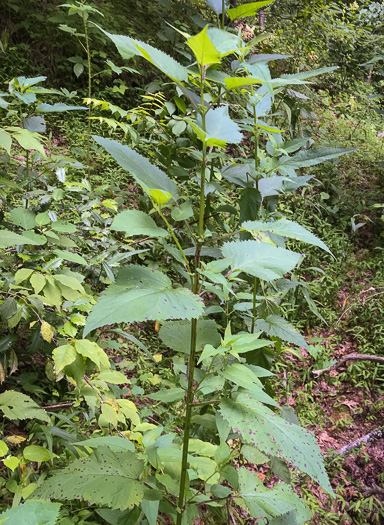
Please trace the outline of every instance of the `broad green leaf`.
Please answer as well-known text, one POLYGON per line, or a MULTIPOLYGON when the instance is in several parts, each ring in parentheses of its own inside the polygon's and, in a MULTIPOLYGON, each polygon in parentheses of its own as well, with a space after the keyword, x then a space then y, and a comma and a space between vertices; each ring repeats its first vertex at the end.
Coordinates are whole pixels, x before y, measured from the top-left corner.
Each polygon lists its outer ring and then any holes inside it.
POLYGON ((188 70, 178 62, 162 51, 148 44, 123 35, 115 35, 102 30, 114 43, 123 58, 128 59, 135 55, 139 55, 147 60, 172 79, 176 81, 186 81, 188 78, 188 70))
POLYGON ((112 370, 108 371, 104 371, 97 375, 97 379, 100 380, 113 384, 125 384, 129 382, 129 381, 125 375, 121 372, 115 370, 112 370))
POLYGON ((11 211, 10 216, 12 223, 23 228, 27 230, 34 228, 36 224, 35 215, 31 210, 24 208, 15 208, 11 211))
POLYGON ((261 387, 262 385, 261 381, 258 378, 247 366, 239 363, 235 363, 221 371, 221 375, 239 386, 251 390, 253 389, 254 385, 261 387))
POLYGON ((55 221, 56 222, 53 222, 51 228, 55 231, 63 233, 75 233, 77 230, 76 226, 70 223, 67 223, 63 221, 55 221))
POLYGON ((0 457, 2 457, 6 455, 9 449, 8 448, 8 447, 4 441, 0 440, 0 457))
MULTIPOLYGON (((175 321, 166 323, 160 328, 159 335, 165 345, 178 352, 189 354, 191 343, 191 323, 183 321, 175 321)), ((209 344, 216 347, 220 345, 221 338, 215 321, 211 320, 198 320, 196 332, 196 351, 198 352, 202 351, 205 345, 209 344)))
POLYGON ((305 472, 322 486, 329 494, 333 495, 333 491, 329 483, 328 477, 325 471, 322 456, 315 438, 311 432, 282 419, 261 403, 244 394, 239 394, 235 403, 229 399, 224 399, 219 407, 223 417, 231 426, 233 430, 241 435, 242 440, 257 447, 270 455, 282 457, 291 463, 293 467, 305 472))
POLYGON ((100 347, 96 343, 85 339, 75 341, 75 347, 76 351, 84 357, 88 358, 97 365, 98 368, 100 368, 100 347))
POLYGON ((69 466, 56 472, 53 476, 45 480, 34 494, 34 498, 53 499, 75 499, 84 500, 93 505, 100 505, 122 510, 142 504, 144 483, 137 481, 143 470, 143 462, 137 459, 134 453, 127 451, 114 453, 106 447, 100 447, 90 456, 73 461, 69 466))
MULTIPOLYGON (((222 14, 223 2, 222 0, 205 0, 209 7, 211 7, 215 12, 218 15, 222 14)), ((225 10, 227 5, 227 0, 225 0, 224 5, 225 10)))
POLYGON ((24 458, 28 461, 32 461, 39 462, 48 461, 51 459, 51 455, 48 449, 45 448, 41 446, 33 445, 31 445, 24 448, 23 453, 24 458))
POLYGON ((172 218, 176 221, 182 221, 188 219, 194 215, 194 214, 191 202, 188 200, 184 202, 178 207, 174 207, 172 210, 171 214, 172 218))
POLYGON ((125 232, 127 236, 140 235, 155 237, 164 237, 168 235, 167 231, 157 226, 154 220, 150 216, 143 212, 138 210, 126 210, 116 215, 111 227, 112 230, 125 232))
POLYGON ((301 151, 292 157, 288 157, 284 156, 277 160, 278 166, 279 167, 289 168, 295 170, 299 168, 313 166, 318 164, 341 156, 352 152, 356 150, 356 148, 351 149, 343 148, 332 148, 324 147, 322 148, 313 148, 301 151))
POLYGON ((64 260, 68 261, 87 266, 88 264, 86 260, 81 256, 76 253, 72 252, 68 250, 64 251, 62 250, 56 249, 52 251, 59 257, 64 260))
POLYGON ((28 230, 23 232, 23 237, 24 237, 30 240, 30 243, 34 242, 40 245, 42 245, 46 244, 47 240, 47 238, 43 235, 37 234, 33 231, 28 230))
POLYGON ((130 148, 115 141, 96 136, 93 136, 93 139, 110 153, 119 165, 130 172, 137 182, 143 187, 144 191, 149 194, 151 189, 159 189, 170 193, 174 198, 177 194, 177 185, 162 171, 156 166, 152 164, 146 159, 130 148))
POLYGON ((55 365, 55 369, 57 374, 62 371, 65 367, 69 365, 76 360, 77 354, 75 348, 71 345, 64 345, 60 346, 53 350, 53 358, 55 365))
POLYGON ((84 106, 71 106, 64 103, 56 103, 52 105, 46 103, 42 103, 36 107, 36 110, 42 112, 62 112, 66 111, 83 110, 89 110, 89 108, 84 106))
POLYGON ((112 452, 127 451, 134 452, 135 448, 133 443, 129 439, 125 439, 121 437, 115 436, 105 436, 101 437, 91 438, 83 441, 72 443, 72 445, 77 446, 94 448, 103 447, 108 447, 112 452))
POLYGON ((207 34, 212 43, 221 56, 225 56, 230 54, 238 50, 242 44, 241 38, 236 34, 213 27, 208 27, 207 34))
POLYGON ((0 147, 3 147, 7 152, 9 156, 10 154, 12 142, 12 139, 10 135, 6 132, 4 130, 0 129, 0 147))
POLYGON ((297 253, 289 251, 283 248, 278 248, 269 244, 249 240, 249 241, 236 242, 226 243, 222 248, 222 252, 227 261, 229 266, 234 270, 240 270, 254 276, 267 281, 283 277, 286 273, 291 271, 300 260, 301 255, 297 253))
POLYGON ((30 281, 30 283, 34 289, 35 293, 38 294, 44 287, 46 283, 46 278, 41 274, 36 272, 31 276, 30 281))
POLYGON ((59 516, 59 512, 61 505, 60 503, 55 503, 47 501, 36 501, 32 500, 11 508, 0 514, 0 524, 6 523, 8 525, 55 525, 59 516))
POLYGON ((26 129, 20 128, 10 128, 14 132, 13 135, 15 139, 23 149, 28 150, 37 150, 42 156, 46 156, 43 145, 40 141, 40 137, 38 133, 34 133, 30 132, 26 129))
POLYGON ((246 3, 232 9, 227 9, 227 13, 230 19, 233 20, 244 17, 253 16, 257 13, 258 10, 272 3, 275 0, 265 0, 263 1, 246 3))
POLYGON ((294 326, 282 317, 277 315, 270 315, 265 319, 260 319, 256 320, 255 325, 255 329, 260 330, 272 337, 277 337, 283 340, 304 348, 308 350, 308 346, 303 336, 296 330, 294 326))
POLYGON ((301 499, 293 491, 291 486, 278 483, 272 489, 264 487, 263 483, 258 477, 256 472, 252 472, 243 467, 239 468, 239 495, 244 501, 252 517, 256 518, 262 516, 271 523, 271 519, 284 515, 290 516, 287 522, 291 525, 302 525, 312 518, 312 514, 301 499))
POLYGON ((22 393, 13 390, 9 390, 0 394, 0 409, 8 419, 14 420, 36 419, 50 423, 50 419, 46 412, 28 396, 22 393))
MULTIPOLYGON (((258 339, 261 332, 258 333, 252 333, 254 334, 247 333, 241 334, 237 334, 235 340, 229 344, 231 344, 231 353, 239 354, 244 353, 267 346, 273 345, 272 341, 262 339, 258 339)), ((272 375, 269 371, 266 375, 272 375)))
POLYGON ((172 289, 172 282, 167 276, 160 272, 136 265, 128 265, 120 270, 116 278, 116 282, 109 286, 101 295, 99 302, 93 307, 84 330, 84 335, 97 328, 105 325, 126 322, 140 322, 148 320, 184 319, 199 318, 203 313, 204 303, 200 298, 184 288, 172 289))
POLYGON ((305 228, 298 224, 284 217, 283 217, 273 222, 251 221, 246 221, 241 225, 242 229, 252 233, 257 237, 258 232, 267 232, 302 241, 319 247, 330 253, 331 253, 327 246, 319 239, 305 228))
POLYGON ((29 278, 33 272, 33 270, 31 269, 22 268, 15 273, 15 282, 17 285, 21 283, 29 278))
POLYGON ((141 505, 141 507, 147 519, 149 525, 155 525, 157 524, 157 520, 160 501, 158 500, 150 500, 144 499, 141 505))
POLYGON ((184 390, 180 388, 172 388, 165 390, 161 390, 155 393, 148 395, 149 398, 157 401, 161 401, 165 403, 169 403, 180 400, 184 398, 185 398, 185 390, 184 390))
POLYGON ((46 130, 46 126, 45 121, 43 116, 31 116, 23 121, 23 126, 29 131, 33 132, 44 133, 46 130))
POLYGON ((282 78, 290 80, 292 79, 294 80, 299 79, 297 80, 302 80, 323 74, 331 72, 339 68, 336 66, 332 66, 330 67, 326 67, 304 72, 291 74, 284 74, 283 73, 282 78))
POLYGON ((215 47, 210 39, 207 34, 208 24, 200 33, 187 39, 186 43, 192 50, 196 58, 198 64, 202 67, 209 66, 216 63, 220 63, 220 54, 215 47))
POLYGON ((18 457, 14 456, 11 456, 4 459, 3 462, 5 466, 14 472, 19 466, 21 461, 18 457))
POLYGON ((155 189, 151 189, 149 193, 149 194, 151 198, 156 204, 160 205, 164 205, 168 203, 172 197, 172 195, 168 192, 161 190, 155 189))
POLYGON ((16 78, 15 79, 15 85, 20 88, 24 88, 25 89, 35 85, 46 80, 47 76, 32 77, 26 78, 28 77, 21 76, 16 78))
POLYGON ((237 124, 229 117, 228 106, 223 106, 216 109, 208 111, 205 118, 205 132, 202 128, 201 116, 198 116, 197 123, 190 121, 191 126, 199 138, 209 146, 225 147, 227 143, 240 143, 243 137, 237 124))

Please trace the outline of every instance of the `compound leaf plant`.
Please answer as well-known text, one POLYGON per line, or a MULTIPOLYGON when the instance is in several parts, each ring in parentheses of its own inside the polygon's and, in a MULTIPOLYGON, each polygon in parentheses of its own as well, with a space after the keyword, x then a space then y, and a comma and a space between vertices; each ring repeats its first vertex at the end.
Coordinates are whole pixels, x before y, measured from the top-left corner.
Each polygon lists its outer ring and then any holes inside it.
MULTIPOLYGON (((273 78, 268 64, 269 56, 251 54, 255 42, 244 42, 239 32, 224 28, 219 16, 219 27, 207 26, 195 36, 184 34, 190 63, 182 64, 155 47, 129 37, 107 33, 124 59, 142 58, 163 72, 175 86, 171 119, 159 123, 157 151, 171 150, 170 158, 158 155, 162 168, 127 145, 112 139, 93 136, 99 150, 108 152, 140 185, 148 205, 146 211, 130 209, 118 213, 108 226, 109 231, 153 240, 170 261, 167 274, 146 260, 147 253, 141 252, 141 263, 121 266, 90 311, 81 339, 70 338, 52 352, 56 378, 65 377, 75 388, 76 395, 85 399, 91 414, 98 414, 100 427, 111 426, 113 436, 96 437, 70 444, 78 458, 67 467, 51 471, 23 505, 0 516, 12 520, 12 513, 36 512, 35 501, 44 499, 40 512, 49 514, 48 523, 55 523, 59 506, 47 500, 80 499, 98 507, 101 516, 109 523, 157 523, 158 516, 168 515, 173 523, 188 525, 199 517, 213 523, 241 523, 241 512, 270 523, 303 524, 311 518, 311 512, 293 490, 285 462, 309 476, 332 496, 333 491, 324 468, 320 450, 312 433, 301 427, 292 413, 279 410, 269 381, 273 360, 283 353, 282 341, 305 347, 306 342, 279 310, 279 297, 285 286, 298 286, 287 277, 303 260, 299 243, 307 242, 329 252, 327 246, 308 230, 277 212, 278 196, 307 184, 311 177, 296 171, 342 155, 352 150, 308 147, 308 138, 294 137, 284 141, 284 116, 276 111, 280 95, 288 86, 308 84, 307 79, 333 69, 329 68, 273 78), (114 398, 113 385, 124 383, 124 375, 112 369, 107 356, 96 342, 98 327, 151 321, 160 322, 159 338, 174 351, 172 379, 167 386, 147 396, 155 403, 166 404, 160 423, 146 423, 132 400, 114 398), (257 475, 243 465, 248 461, 257 465, 269 461, 282 480, 268 490, 257 475), (90 365, 99 372, 90 378, 85 374, 90 365), (189 159, 187 177, 181 175, 185 159, 189 159), (175 414, 183 410, 180 427, 175 414)), ((74 300, 86 296, 83 286, 70 274, 59 273, 53 278, 28 270, 16 282, 30 281, 37 295, 42 288, 54 306, 60 300, 54 297, 71 289, 74 300)), ((9 231, 4 246, 20 244, 19 236, 9 231)), ((221 16, 224 2, 206 2, 221 16)), ((246 4, 251 14, 270 2, 246 4)), ((53 335, 47 326, 40 327, 48 341, 53 335)), ((13 417, 8 398, 0 402, 13 417)), ((233 10, 227 10, 231 19, 241 15, 233 10)), ((13 411, 22 412, 22 399, 13 411)), ((136 345, 144 345, 131 336, 136 345)))

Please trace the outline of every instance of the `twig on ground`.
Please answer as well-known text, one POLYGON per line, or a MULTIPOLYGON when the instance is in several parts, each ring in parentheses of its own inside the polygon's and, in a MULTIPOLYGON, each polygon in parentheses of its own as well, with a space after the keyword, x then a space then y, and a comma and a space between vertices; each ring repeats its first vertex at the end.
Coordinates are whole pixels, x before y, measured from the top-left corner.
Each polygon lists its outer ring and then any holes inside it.
POLYGON ((335 370, 345 363, 349 361, 370 361, 380 363, 384 363, 384 357, 380 356, 372 355, 357 354, 353 353, 354 354, 348 354, 344 356, 338 361, 333 365, 327 368, 318 370, 313 370, 313 374, 320 376, 321 374, 335 370))
POLYGON ((384 426, 382 426, 377 428, 371 432, 363 436, 355 441, 348 444, 336 451, 337 454, 344 455, 352 449, 361 445, 365 443, 369 443, 371 441, 375 439, 379 439, 384 437, 384 426))

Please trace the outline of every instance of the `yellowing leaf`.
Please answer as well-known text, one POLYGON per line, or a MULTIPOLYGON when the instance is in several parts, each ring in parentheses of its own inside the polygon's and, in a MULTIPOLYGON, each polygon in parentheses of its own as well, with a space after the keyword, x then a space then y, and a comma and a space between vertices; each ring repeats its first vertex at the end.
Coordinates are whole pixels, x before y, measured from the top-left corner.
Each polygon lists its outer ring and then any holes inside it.
POLYGON ((157 363, 161 362, 162 360, 162 355, 158 353, 154 355, 153 358, 157 363))
POLYGON ((41 326, 41 334, 44 340, 48 342, 49 343, 51 343, 54 333, 54 329, 50 324, 45 321, 44 320, 41 326))
POLYGON ((4 441, 0 440, 0 455, 1 457, 6 455, 9 449, 8 448, 8 447, 4 441))
POLYGON ((10 443, 15 444, 19 444, 26 440, 27 439, 23 436, 15 435, 9 435, 11 436, 7 436, 6 440, 10 443))
POLYGON ((156 204, 161 205, 167 204, 172 197, 172 196, 169 192, 157 189, 151 189, 149 193, 151 198, 156 204))
POLYGON ((211 65, 216 63, 220 63, 220 54, 214 46, 212 42, 209 38, 207 34, 208 24, 201 32, 196 35, 189 38, 186 43, 192 50, 195 55, 197 62, 203 67, 207 65, 211 65))

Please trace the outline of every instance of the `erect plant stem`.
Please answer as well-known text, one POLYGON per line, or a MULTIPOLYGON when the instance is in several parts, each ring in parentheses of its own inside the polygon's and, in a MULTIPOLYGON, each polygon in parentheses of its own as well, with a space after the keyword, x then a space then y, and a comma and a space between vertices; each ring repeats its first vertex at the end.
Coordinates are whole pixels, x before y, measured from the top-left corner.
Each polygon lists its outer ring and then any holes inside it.
POLYGON ((253 301, 252 314, 252 318, 251 333, 254 333, 254 329, 256 317, 256 302, 257 290, 258 282, 257 277, 254 277, 253 292, 253 301))
MULTIPOLYGON (((191 336, 190 353, 188 362, 187 373, 188 382, 186 398, 186 409, 184 421, 184 429, 182 458, 179 493, 177 511, 177 518, 176 525, 181 525, 185 504, 185 498, 188 464, 188 453, 192 412, 194 395, 194 373, 196 361, 197 320, 195 317, 191 322, 191 336)), ((199 240, 196 246, 194 283, 193 290, 195 294, 199 294, 199 271, 201 250, 203 242, 205 205, 205 179, 206 157, 206 145, 204 140, 203 145, 203 150, 201 172, 200 205, 199 221, 198 232, 199 240)), ((206 110, 204 104, 204 77, 205 71, 201 65, 200 75, 201 85, 200 91, 201 101, 202 128, 205 132, 206 126, 206 110)))
MULTIPOLYGON (((88 98, 91 99, 92 89, 92 80, 91 63, 89 43, 89 40, 87 24, 87 20, 83 17, 84 26, 84 30, 86 51, 88 67, 88 98)), ((88 181, 90 184, 90 149, 91 127, 91 117, 92 107, 89 103, 88 117, 87 136, 87 157, 88 177, 88 181)))

